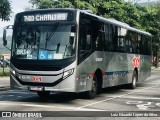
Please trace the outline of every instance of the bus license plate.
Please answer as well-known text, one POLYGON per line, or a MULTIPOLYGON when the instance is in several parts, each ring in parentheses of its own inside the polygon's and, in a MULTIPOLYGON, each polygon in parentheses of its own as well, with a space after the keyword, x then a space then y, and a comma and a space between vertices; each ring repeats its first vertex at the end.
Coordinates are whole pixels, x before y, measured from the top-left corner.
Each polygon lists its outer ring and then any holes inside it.
POLYGON ((43 91, 43 87, 33 86, 31 86, 30 89, 32 91, 43 91))

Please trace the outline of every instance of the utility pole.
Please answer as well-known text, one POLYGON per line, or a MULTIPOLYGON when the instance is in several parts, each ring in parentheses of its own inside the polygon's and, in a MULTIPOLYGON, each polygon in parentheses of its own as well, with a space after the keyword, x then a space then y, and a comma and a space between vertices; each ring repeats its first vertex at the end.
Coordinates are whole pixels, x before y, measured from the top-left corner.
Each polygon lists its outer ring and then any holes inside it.
POLYGON ((3 63, 3 76, 5 74, 4 69, 5 65, 4 62, 5 64, 4 60, 4 56, 2 57, 3 61, 2 59, 3 63))

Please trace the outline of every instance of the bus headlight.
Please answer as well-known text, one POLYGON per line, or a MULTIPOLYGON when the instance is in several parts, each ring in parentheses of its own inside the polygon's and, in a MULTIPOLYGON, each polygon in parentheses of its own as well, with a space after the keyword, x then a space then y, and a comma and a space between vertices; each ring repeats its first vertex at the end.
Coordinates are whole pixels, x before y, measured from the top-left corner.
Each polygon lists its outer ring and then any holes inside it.
POLYGON ((63 75, 63 79, 65 79, 71 75, 72 75, 74 71, 74 67, 73 69, 71 69, 67 71, 65 71, 63 75))
POLYGON ((16 72, 12 69, 10 67, 10 72, 14 75, 16 75, 16 72))

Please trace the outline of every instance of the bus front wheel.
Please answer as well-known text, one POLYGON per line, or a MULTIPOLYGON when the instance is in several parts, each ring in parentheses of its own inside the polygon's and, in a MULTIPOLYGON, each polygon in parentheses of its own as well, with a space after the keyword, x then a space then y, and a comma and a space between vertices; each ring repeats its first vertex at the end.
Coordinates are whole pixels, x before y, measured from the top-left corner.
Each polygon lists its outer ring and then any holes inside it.
POLYGON ((92 99, 94 99, 96 97, 97 93, 98 86, 97 82, 97 78, 96 75, 95 75, 92 81, 92 89, 91 90, 86 92, 87 98, 92 99))
POLYGON ((43 99, 48 99, 49 95, 50 95, 50 91, 37 91, 38 96, 43 99))

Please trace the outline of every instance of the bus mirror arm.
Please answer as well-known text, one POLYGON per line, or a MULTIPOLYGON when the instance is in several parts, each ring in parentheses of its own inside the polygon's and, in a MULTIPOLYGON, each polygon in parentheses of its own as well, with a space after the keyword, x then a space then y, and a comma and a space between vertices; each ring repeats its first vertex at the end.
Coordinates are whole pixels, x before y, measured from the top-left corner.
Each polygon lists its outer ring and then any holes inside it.
POLYGON ((7 44, 7 40, 3 40, 3 45, 6 46, 7 44))

